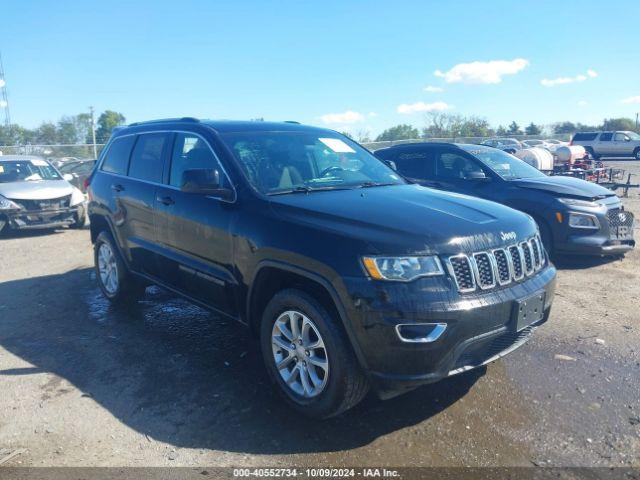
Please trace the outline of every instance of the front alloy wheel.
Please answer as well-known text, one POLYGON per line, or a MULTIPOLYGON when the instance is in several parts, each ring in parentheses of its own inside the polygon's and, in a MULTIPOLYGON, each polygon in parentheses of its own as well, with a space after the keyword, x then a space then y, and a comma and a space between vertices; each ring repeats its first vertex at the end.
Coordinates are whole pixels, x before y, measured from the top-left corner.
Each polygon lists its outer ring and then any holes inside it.
POLYGON ((322 393, 327 383, 329 372, 329 360, 323 339, 313 321, 299 311, 289 310, 281 314, 274 323, 271 336, 273 358, 280 376, 291 391, 305 398, 312 398, 322 393))

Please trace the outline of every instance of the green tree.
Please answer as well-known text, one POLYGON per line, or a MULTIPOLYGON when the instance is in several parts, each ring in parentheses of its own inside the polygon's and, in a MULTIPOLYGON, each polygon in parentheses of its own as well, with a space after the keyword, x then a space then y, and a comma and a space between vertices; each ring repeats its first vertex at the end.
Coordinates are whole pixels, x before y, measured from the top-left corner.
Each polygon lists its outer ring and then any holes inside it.
POLYGON ((560 122, 552 125, 553 131, 556 134, 571 134, 577 131, 576 125, 572 122, 568 121, 560 122))
POLYGON ((603 130, 616 130, 635 131, 636 129, 635 120, 628 118, 618 118, 604 119, 602 127, 603 130))
POLYGON ((58 121, 56 131, 56 143, 65 144, 75 144, 78 139, 78 134, 74 117, 64 116, 58 121))
POLYGON ((43 122, 40 126, 35 129, 34 135, 33 142, 37 144, 44 145, 49 145, 57 143, 57 129, 55 124, 51 122, 43 122))
POLYGON ((507 131, 504 126, 500 125, 496 130, 496 135, 502 137, 506 135, 507 135, 507 131))
POLYGON ((126 120, 123 114, 110 110, 105 110, 99 117, 97 121, 96 138, 96 143, 106 143, 115 127, 119 126, 124 124, 126 120))
POLYGON ((518 124, 514 121, 512 121, 508 128, 508 134, 513 135, 520 135, 523 133, 522 132, 518 124))
POLYGON ((353 137, 351 133, 347 131, 341 131, 343 132, 339 132, 343 135, 351 139, 353 139, 353 137))
POLYGON ((415 139, 419 138, 419 134, 418 130, 414 127, 410 125, 406 124, 400 124, 393 127, 387 129, 382 132, 376 139, 376 141, 388 141, 410 139, 415 139))
POLYGON ((525 133, 528 135, 539 135, 542 133, 542 129, 538 126, 532 122, 525 128, 525 133))

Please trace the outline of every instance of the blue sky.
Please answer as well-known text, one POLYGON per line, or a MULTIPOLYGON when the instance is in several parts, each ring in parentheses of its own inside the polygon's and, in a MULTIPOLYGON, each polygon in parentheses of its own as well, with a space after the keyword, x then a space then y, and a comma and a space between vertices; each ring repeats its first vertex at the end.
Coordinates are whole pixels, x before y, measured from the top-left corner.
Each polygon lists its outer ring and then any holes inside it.
POLYGON ((13 122, 30 126, 86 110, 92 104, 98 112, 108 108, 123 112, 129 121, 186 115, 209 118, 292 120, 354 131, 369 130, 374 134, 399 122, 423 126, 426 111, 441 109, 454 113, 486 117, 494 125, 511 122, 548 124, 562 119, 594 124, 605 117, 632 116, 640 109, 640 50, 637 40, 640 3, 636 0, 603 2, 589 1, 393 1, 165 1, 108 2, 3 0, 1 9, 0 50, 3 56, 13 122))

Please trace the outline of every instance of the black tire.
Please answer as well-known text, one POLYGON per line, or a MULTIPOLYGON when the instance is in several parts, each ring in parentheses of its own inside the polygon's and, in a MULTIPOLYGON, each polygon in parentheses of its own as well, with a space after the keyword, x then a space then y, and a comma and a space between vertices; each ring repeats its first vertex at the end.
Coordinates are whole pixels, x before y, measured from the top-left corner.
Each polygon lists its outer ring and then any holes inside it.
MULTIPOLYGON (((339 414, 354 406, 361 401, 369 390, 368 380, 357 360, 339 319, 333 318, 316 299, 304 292, 292 288, 280 292, 273 297, 265 309, 260 327, 260 343, 264 362, 270 378, 285 401, 295 410, 307 416, 315 418, 328 418, 339 414), (313 322, 324 344, 328 366, 326 382, 320 393, 310 398, 297 393, 287 385, 276 365, 273 349, 272 338, 275 323, 282 314, 288 311, 300 312, 313 322)), ((292 365, 297 366, 297 361, 292 365)))
POLYGON ((636 148, 634 152, 634 157, 636 160, 640 160, 640 148, 636 148))
POLYGON ((4 231, 7 222, 6 221, 4 218, 0 218, 0 237, 3 233, 3 229, 4 231))
POLYGON ((74 223, 70 225, 70 228, 75 229, 83 229, 86 224, 86 218, 87 220, 86 212, 84 208, 80 208, 74 215, 74 223))
POLYGON ((585 150, 589 157, 594 160, 597 160, 601 157, 598 155, 596 155, 592 147, 585 147, 585 150))
POLYGON ((145 285, 131 274, 123 261, 112 235, 109 232, 103 231, 97 237, 94 246, 94 267, 99 288, 105 297, 114 304, 130 304, 144 295, 145 285), (106 285, 102 278, 99 263, 99 257, 102 245, 106 245, 113 255, 115 270, 114 274, 116 280, 114 289, 112 284, 106 285))

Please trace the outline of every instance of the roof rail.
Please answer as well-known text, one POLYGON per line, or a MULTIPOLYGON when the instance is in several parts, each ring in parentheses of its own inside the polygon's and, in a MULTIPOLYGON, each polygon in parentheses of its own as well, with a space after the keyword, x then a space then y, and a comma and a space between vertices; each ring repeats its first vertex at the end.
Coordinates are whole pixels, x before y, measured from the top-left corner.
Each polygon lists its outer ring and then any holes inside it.
POLYGON ((152 124, 162 123, 177 122, 189 122, 198 123, 201 121, 194 117, 183 117, 179 118, 170 118, 153 120, 136 122, 130 124, 127 126, 134 126, 152 124))
POLYGON ((296 124, 300 124, 300 122, 291 120, 287 120, 283 122, 285 123, 296 124))

